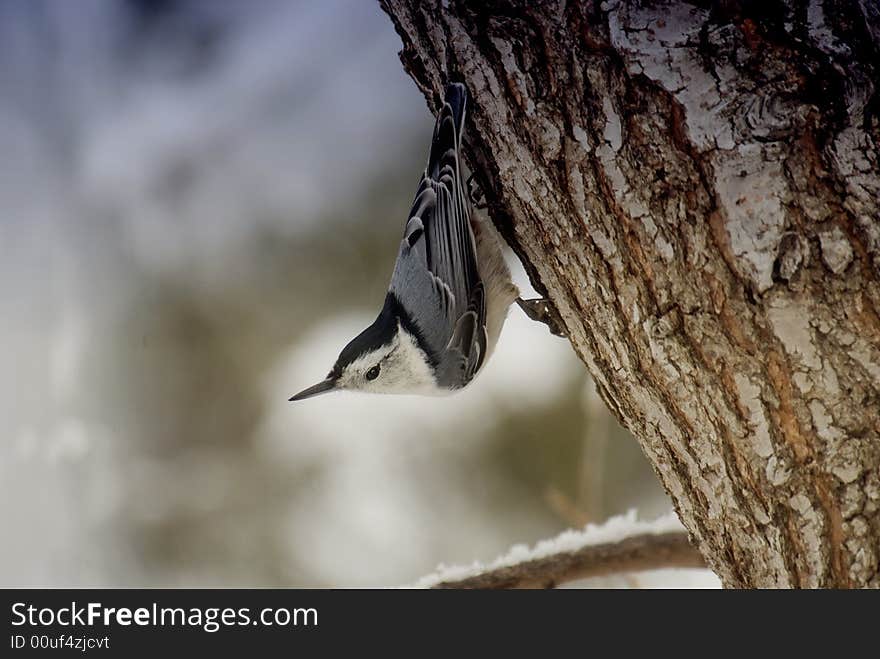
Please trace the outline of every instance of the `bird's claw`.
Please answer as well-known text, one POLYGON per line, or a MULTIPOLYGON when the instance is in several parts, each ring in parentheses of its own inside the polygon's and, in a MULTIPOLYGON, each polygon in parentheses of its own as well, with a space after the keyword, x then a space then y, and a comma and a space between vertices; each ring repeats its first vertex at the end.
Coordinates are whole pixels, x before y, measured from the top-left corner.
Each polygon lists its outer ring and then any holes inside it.
POLYGON ((544 298, 540 298, 525 300, 517 297, 516 302, 523 311, 531 320, 545 324, 553 335, 565 338, 567 336, 564 329, 564 325, 558 312, 550 300, 544 298))
POLYGON ((489 205, 486 201, 484 193, 481 187, 475 179, 475 174, 471 173, 466 182, 468 196, 473 206, 480 210, 486 209, 489 205))

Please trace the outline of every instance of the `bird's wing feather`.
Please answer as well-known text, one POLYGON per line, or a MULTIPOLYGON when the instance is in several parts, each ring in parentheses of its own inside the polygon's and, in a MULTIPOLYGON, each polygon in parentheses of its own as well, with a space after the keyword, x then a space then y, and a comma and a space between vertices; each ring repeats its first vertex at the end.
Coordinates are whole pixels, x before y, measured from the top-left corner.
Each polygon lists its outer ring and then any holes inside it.
POLYGON ((391 289, 410 319, 418 325, 423 345, 434 363, 440 385, 454 388, 466 385, 482 364, 486 349, 485 316, 485 294, 477 267, 475 242, 469 219, 470 213, 469 201, 463 190, 459 156, 460 134, 464 118, 465 97, 463 86, 451 85, 436 125, 428 164, 417 191, 391 283, 391 289))

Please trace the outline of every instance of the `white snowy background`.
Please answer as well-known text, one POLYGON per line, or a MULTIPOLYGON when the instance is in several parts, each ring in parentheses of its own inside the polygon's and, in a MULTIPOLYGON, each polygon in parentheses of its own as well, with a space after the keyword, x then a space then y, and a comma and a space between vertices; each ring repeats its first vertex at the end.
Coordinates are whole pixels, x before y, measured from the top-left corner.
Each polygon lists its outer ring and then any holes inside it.
MULTIPOLYGON (((633 440, 607 416, 571 348, 513 310, 493 361, 467 392, 445 399, 333 395, 294 405, 286 398, 324 375, 347 340, 373 319, 382 298, 433 123, 421 95, 399 66, 399 39, 376 3, 351 0, 329 2, 177 0, 3 0, 0 4, 0 365, 0 586, 391 586, 416 582, 439 564, 489 562, 516 543, 530 543, 637 507, 642 519, 653 519, 671 508, 633 440)), ((718 584, 706 571, 669 571, 583 585, 701 586, 718 584)), ((521 285, 529 290, 518 265, 511 261, 521 285)))

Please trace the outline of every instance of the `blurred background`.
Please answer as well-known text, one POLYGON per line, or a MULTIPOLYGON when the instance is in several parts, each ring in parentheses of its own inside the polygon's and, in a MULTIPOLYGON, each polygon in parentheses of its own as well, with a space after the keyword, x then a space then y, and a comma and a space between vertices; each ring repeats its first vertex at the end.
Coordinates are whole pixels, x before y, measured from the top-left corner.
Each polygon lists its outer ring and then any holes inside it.
MULTIPOLYGON (((325 375, 343 345, 379 311, 434 120, 398 61, 399 39, 376 3, 357 0, 297 2, 289 0, 0 0, 0 287, 2 291, 0 425, 0 586, 376 586, 410 584, 439 564, 490 560, 515 543, 527 543, 636 507, 648 520, 671 508, 634 441, 608 416, 570 346, 513 309, 494 359, 466 393, 443 399, 336 394, 293 405, 286 398, 325 375)), ((510 258, 519 283, 528 292, 520 265, 510 258)))

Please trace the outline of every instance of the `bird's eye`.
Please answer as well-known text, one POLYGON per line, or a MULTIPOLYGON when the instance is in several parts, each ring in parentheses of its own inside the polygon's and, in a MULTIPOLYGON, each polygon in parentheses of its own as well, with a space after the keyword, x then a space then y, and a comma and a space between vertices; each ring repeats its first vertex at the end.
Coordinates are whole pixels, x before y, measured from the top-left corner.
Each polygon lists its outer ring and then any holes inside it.
POLYGON ((366 374, 366 379, 371 381, 376 379, 380 373, 380 366, 377 364, 368 370, 366 374))

